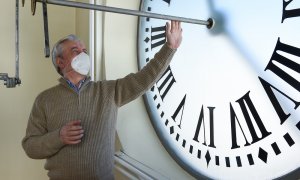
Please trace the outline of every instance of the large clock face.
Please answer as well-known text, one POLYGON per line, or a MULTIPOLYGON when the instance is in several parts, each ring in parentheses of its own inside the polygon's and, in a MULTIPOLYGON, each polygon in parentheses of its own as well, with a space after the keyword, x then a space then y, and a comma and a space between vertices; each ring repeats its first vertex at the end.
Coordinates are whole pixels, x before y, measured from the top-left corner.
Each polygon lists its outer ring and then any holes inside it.
MULTIPOLYGON (((197 178, 205 177, 214 178, 236 179, 241 177, 252 179, 256 178, 265 179, 281 177, 287 174, 296 172, 300 165, 300 111, 298 107, 300 103, 300 1, 294 0, 243 0, 239 1, 233 0, 222 1, 210 0, 143 0, 141 4, 141 10, 151 12, 205 20, 212 17, 215 21, 213 29, 208 29, 204 26, 183 23, 183 41, 176 53, 170 65, 163 75, 152 88, 144 96, 148 111, 156 131, 166 149, 181 166, 197 178)), ((165 42, 165 27, 166 21, 148 18, 140 18, 139 22, 138 43, 138 58, 140 69, 149 61, 165 42)))

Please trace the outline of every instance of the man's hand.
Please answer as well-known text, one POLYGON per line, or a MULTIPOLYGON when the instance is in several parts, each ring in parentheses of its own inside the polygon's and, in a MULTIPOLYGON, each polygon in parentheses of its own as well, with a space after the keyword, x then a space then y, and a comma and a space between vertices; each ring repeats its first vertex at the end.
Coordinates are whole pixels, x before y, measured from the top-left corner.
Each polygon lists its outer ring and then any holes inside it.
POLYGON ((71 121, 61 128, 60 133, 60 138, 64 144, 70 145, 75 144, 77 144, 81 142, 81 139, 83 136, 84 129, 83 131, 81 124, 81 121, 77 120, 73 120, 75 121, 71 121))
POLYGON ((176 49, 180 46, 182 39, 182 33, 181 22, 177 21, 171 21, 171 26, 169 22, 167 22, 166 26, 166 30, 167 44, 170 48, 175 49, 176 49))

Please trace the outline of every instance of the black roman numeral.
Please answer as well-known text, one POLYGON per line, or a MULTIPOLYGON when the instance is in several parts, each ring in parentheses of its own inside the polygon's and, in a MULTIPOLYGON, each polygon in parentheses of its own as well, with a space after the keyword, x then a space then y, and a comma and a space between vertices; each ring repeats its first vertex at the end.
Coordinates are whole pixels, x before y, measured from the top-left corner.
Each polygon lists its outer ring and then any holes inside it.
POLYGON ((290 1, 283 0, 283 8, 282 19, 282 23, 283 23, 285 19, 289 18, 298 17, 300 16, 300 11, 299 7, 298 9, 295 9, 287 10, 287 6, 294 0, 288 0, 290 1))
POLYGON ((178 127, 181 128, 182 119, 184 110, 185 103, 186 97, 186 93, 184 97, 182 100, 172 116, 171 116, 174 121, 176 122, 177 117, 179 112, 181 111, 180 121, 178 127))
MULTIPOLYGON (((205 126, 203 106, 202 106, 199 117, 195 133, 193 140, 197 142, 199 142, 199 139, 198 139, 202 123, 203 121, 203 128, 204 140, 203 145, 205 145, 206 147, 206 141, 205 130, 205 126)), ((213 109, 214 111, 215 107, 208 107, 210 116, 210 144, 207 146, 211 147, 216 148, 216 146, 214 144, 214 124, 213 109)))
POLYGON ((165 2, 169 5, 170 5, 171 1, 172 0, 162 0, 165 2))
POLYGON ((272 88, 278 92, 283 95, 290 100, 295 104, 295 110, 300 104, 300 102, 298 102, 293 99, 281 91, 276 88, 260 77, 259 78, 259 79, 263 86, 272 104, 280 119, 281 124, 283 124, 287 119, 290 115, 290 113, 288 114, 286 114, 282 108, 282 107, 276 97, 272 89, 272 88))
MULTIPOLYGON (((250 143, 252 144, 266 137, 271 134, 271 133, 267 131, 255 107, 249 95, 251 91, 248 91, 244 96, 236 101, 237 102, 239 103, 241 109, 246 122, 248 128, 252 138, 252 142, 250 143), (247 109, 246 104, 247 104, 249 110, 261 133, 261 138, 259 138, 250 117, 249 113, 247 109)), ((239 148, 240 146, 237 145, 236 128, 236 124, 235 122, 237 121, 242 132, 246 142, 245 146, 251 145, 250 144, 249 142, 248 142, 243 130, 232 106, 230 102, 231 127, 232 139, 232 145, 231 149, 239 148)))
POLYGON ((163 101, 165 97, 173 85, 176 81, 174 77, 171 69, 169 65, 168 67, 162 76, 157 82, 158 85, 159 83, 158 88, 159 92, 162 99, 163 101))
POLYGON ((279 37, 274 51, 272 55, 271 59, 265 69, 265 71, 268 70, 272 71, 275 74, 285 81, 287 83, 300 92, 300 82, 286 72, 285 71, 274 64, 274 61, 296 72, 300 73, 300 64, 297 63, 287 58, 282 55, 278 54, 277 50, 278 51, 281 51, 286 53, 300 57, 300 49, 283 43, 281 43, 279 37))
POLYGON ((158 47, 162 45, 166 42, 166 36, 165 32, 166 26, 160 26, 158 27, 151 27, 151 49, 158 47))

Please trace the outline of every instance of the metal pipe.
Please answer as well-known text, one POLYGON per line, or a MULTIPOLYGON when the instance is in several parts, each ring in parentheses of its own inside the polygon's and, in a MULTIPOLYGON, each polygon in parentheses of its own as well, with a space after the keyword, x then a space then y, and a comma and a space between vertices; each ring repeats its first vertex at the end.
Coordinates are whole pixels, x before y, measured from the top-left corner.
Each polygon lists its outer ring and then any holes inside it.
POLYGON ((17 79, 19 79, 19 0, 16 0, 16 12, 15 17, 16 15, 15 24, 16 22, 15 27, 15 64, 16 62, 15 77, 17 79))
POLYGON ((163 180, 167 180, 168 178, 143 164, 135 159, 129 156, 121 150, 115 153, 115 168, 117 164, 118 165, 122 168, 122 165, 123 166, 125 170, 138 177, 138 179, 148 180, 157 179, 163 180))
POLYGON ((143 179, 147 180, 154 179, 152 176, 144 172, 138 168, 127 161, 126 161, 119 155, 115 155, 115 162, 116 162, 122 165, 128 169, 132 172, 139 177, 141 178, 139 179, 143 179))
POLYGON ((7 73, 0 73, 0 80, 2 80, 4 81, 4 85, 8 88, 13 88, 17 85, 19 85, 21 84, 21 80, 19 78, 19 0, 16 0, 15 21, 15 57, 15 65, 16 63, 15 72, 15 77, 9 77, 7 73))
POLYGON ((206 21, 202 20, 194 19, 168 15, 152 13, 139 11, 126 9, 121 8, 111 7, 99 5, 93 5, 93 4, 77 2, 61 0, 35 0, 38 2, 42 2, 46 1, 46 3, 51 4, 63 6, 79 8, 87 9, 92 10, 104 11, 109 12, 123 14, 139 16, 159 19, 170 20, 175 20, 177 21, 189 23, 201 25, 206 25, 210 29, 213 25, 213 21, 211 18, 206 21))

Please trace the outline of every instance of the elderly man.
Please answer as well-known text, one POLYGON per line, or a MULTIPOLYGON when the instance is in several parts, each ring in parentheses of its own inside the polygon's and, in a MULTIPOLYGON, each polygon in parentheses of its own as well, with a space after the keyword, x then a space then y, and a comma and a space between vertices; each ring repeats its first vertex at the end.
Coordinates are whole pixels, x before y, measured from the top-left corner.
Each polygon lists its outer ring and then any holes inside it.
POLYGON ((52 57, 53 63, 58 73, 63 77, 59 79, 59 84, 39 94, 34 103, 32 109, 29 119, 25 137, 22 142, 23 147, 28 156, 35 159, 46 159, 45 169, 48 170, 48 175, 50 179, 57 179, 62 180, 66 179, 75 180, 80 179, 84 180, 97 179, 114 179, 113 171, 114 157, 115 128, 116 124, 118 108, 140 96, 153 85, 166 69, 170 62, 176 50, 181 43, 182 33, 180 22, 175 21, 171 21, 171 25, 167 23, 166 33, 167 37, 167 42, 149 63, 141 70, 134 74, 130 74, 123 78, 116 80, 94 82, 90 81, 88 74, 90 66, 86 48, 82 42, 74 35, 70 35, 57 42, 52 51, 52 57))

